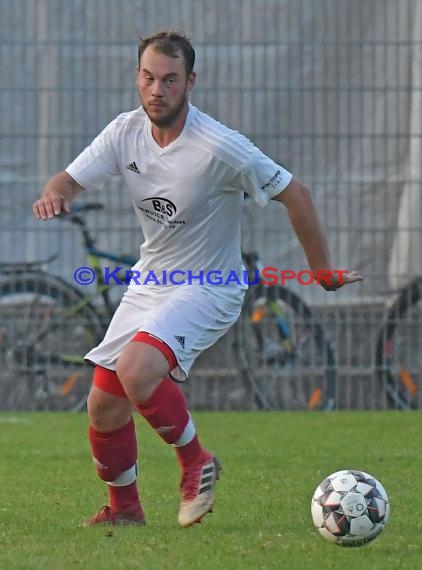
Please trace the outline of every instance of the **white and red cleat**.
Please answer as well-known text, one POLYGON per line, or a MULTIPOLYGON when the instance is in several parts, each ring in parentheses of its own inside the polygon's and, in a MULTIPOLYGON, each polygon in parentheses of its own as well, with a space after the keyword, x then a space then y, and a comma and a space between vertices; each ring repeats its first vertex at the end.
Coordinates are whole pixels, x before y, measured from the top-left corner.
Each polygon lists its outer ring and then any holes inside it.
POLYGON ((140 508, 132 513, 116 513, 108 506, 103 506, 97 514, 83 522, 83 526, 91 526, 99 524, 106 524, 114 526, 119 525, 145 525, 146 522, 144 514, 141 508, 140 508))
POLYGON ((216 482, 219 478, 221 467, 217 459, 210 454, 203 461, 188 468, 183 472, 180 486, 181 492, 181 502, 178 517, 179 524, 183 527, 188 527, 195 523, 201 522, 202 518, 209 512, 211 512, 215 499, 215 490, 216 482))

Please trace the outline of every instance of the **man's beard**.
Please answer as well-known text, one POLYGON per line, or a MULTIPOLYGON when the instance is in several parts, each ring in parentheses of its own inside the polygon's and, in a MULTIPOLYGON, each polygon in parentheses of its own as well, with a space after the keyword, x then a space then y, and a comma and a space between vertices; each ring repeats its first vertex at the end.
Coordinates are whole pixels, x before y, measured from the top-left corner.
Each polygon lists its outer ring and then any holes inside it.
POLYGON ((182 110, 187 100, 186 93, 183 96, 175 108, 174 108, 165 115, 160 118, 152 118, 146 106, 142 105, 147 115, 150 119, 152 123, 158 127, 162 128, 166 128, 171 126, 176 121, 182 110))

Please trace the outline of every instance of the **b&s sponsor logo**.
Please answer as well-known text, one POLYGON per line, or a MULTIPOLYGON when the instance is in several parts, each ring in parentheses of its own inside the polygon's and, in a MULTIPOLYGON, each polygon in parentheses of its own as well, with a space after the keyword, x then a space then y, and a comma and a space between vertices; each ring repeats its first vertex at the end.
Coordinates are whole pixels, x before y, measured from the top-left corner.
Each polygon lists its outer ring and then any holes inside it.
POLYGON ((148 198, 141 201, 144 202, 148 202, 150 207, 152 207, 154 211, 163 214, 167 215, 169 218, 176 214, 177 210, 176 206, 173 202, 168 199, 160 197, 155 197, 153 198, 148 198))
POLYGON ((142 200, 141 205, 137 205, 137 208, 148 218, 156 223, 172 229, 180 225, 185 225, 185 221, 180 219, 176 219, 175 216, 177 212, 177 206, 169 199, 158 196, 157 197, 153 197, 142 200))

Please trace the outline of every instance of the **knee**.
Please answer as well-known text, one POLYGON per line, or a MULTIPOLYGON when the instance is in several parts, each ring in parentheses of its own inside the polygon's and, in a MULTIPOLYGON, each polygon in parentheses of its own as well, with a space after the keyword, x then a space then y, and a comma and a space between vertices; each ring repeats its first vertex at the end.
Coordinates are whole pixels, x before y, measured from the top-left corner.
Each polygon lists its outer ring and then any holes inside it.
POLYGON ((118 429, 128 423, 132 414, 132 406, 129 400, 112 395, 97 389, 92 389, 88 397, 87 404, 87 409, 90 420, 91 426, 97 431, 105 433, 118 429))

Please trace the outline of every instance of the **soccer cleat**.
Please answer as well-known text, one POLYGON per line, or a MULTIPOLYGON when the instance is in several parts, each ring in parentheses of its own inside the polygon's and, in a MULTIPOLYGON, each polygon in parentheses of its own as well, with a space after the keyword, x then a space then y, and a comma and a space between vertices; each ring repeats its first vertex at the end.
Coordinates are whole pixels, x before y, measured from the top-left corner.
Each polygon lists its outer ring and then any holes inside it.
POLYGON ((212 512, 212 508, 215 500, 215 490, 216 482, 219 478, 219 474, 221 470, 220 464, 216 458, 209 454, 205 461, 184 471, 180 485, 182 497, 178 517, 179 524, 183 527, 188 527, 195 523, 199 523, 208 512, 212 512))
POLYGON ((94 516, 88 519, 82 523, 82 526, 91 526, 99 524, 108 524, 113 526, 120 525, 145 525, 146 521, 142 509, 140 508, 133 513, 116 513, 108 506, 103 506, 99 512, 94 516))

